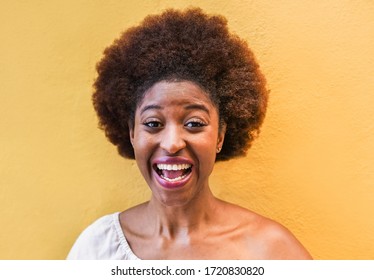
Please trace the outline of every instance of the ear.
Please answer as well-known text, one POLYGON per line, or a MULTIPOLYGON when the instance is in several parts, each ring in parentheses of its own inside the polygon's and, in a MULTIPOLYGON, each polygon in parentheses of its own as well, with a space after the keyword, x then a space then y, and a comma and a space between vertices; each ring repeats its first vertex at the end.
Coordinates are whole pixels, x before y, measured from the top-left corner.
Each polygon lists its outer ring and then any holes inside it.
POLYGON ((227 126, 225 122, 222 122, 220 125, 220 127, 218 133, 217 145, 217 149, 219 149, 219 152, 222 148, 223 144, 226 131, 226 128, 227 126))
POLYGON ((134 145, 134 124, 130 121, 128 122, 129 132, 130 141, 132 145, 133 147, 134 145))

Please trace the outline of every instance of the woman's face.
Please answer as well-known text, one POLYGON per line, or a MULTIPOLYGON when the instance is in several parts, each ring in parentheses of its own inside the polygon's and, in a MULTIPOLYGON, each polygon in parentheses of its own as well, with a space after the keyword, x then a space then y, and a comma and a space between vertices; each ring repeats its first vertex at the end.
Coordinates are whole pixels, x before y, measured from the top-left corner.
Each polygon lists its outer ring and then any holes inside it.
POLYGON ((152 86, 145 94, 143 99, 136 109, 134 125, 130 131, 131 141, 133 145, 138 166, 143 176, 150 187, 154 197, 163 204, 171 206, 184 205, 194 199, 200 191, 208 188, 208 178, 212 171, 215 162, 217 147, 222 147, 225 129, 219 129, 219 118, 217 109, 203 90, 197 85, 190 81, 171 82, 161 81, 152 86))

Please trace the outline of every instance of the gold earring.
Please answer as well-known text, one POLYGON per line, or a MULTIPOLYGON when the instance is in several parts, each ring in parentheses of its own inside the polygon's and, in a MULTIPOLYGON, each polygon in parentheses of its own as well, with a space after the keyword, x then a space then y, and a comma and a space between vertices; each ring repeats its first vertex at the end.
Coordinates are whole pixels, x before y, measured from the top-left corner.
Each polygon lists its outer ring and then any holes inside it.
POLYGON ((222 148, 221 147, 217 147, 216 152, 219 153, 220 152, 222 148))

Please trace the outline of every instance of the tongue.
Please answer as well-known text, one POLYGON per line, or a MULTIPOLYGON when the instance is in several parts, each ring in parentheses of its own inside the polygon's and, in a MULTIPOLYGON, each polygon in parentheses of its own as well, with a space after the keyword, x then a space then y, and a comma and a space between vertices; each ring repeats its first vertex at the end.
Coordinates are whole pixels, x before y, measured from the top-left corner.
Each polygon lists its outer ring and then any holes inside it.
POLYGON ((163 170, 162 172, 163 176, 170 179, 174 179, 183 175, 185 171, 186 170, 163 170))

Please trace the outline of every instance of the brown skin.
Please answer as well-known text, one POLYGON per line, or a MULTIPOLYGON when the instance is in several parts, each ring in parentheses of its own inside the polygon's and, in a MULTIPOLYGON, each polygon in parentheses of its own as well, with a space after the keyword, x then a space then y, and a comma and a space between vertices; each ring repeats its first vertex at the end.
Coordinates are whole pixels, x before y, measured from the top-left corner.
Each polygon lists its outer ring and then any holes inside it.
POLYGON ((156 84, 147 91, 142 101, 137 107, 134 124, 130 130, 131 141, 133 145, 138 166, 152 192, 150 201, 120 213, 121 226, 134 253, 141 259, 311 259, 310 255, 290 232, 282 226, 248 210, 220 200, 214 197, 209 187, 208 179, 213 169, 218 147, 222 147, 226 127, 219 127, 218 111, 205 92, 195 84, 187 81, 175 82, 162 81, 156 84), (183 186, 169 189, 160 184, 154 171, 154 160, 164 157, 183 157, 192 162, 191 176, 183 186), (194 104, 200 104, 199 108, 189 106, 194 104))

